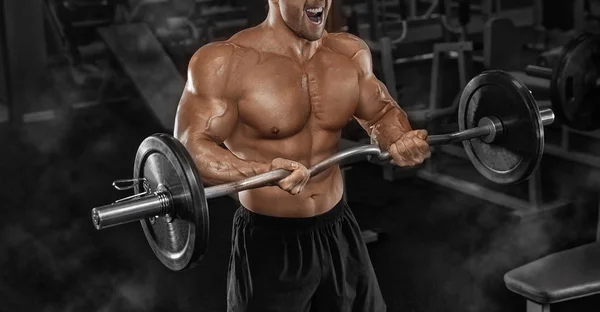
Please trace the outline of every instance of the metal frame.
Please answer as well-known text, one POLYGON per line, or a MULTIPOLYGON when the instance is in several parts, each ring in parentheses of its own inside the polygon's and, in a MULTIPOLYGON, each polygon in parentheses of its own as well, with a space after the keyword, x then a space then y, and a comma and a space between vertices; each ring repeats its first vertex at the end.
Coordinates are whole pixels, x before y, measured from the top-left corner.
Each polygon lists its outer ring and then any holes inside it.
POLYGON ((541 304, 528 300, 527 299, 526 306, 526 311, 529 312, 550 312, 550 304, 541 304))
POLYGON ((381 68, 383 76, 384 83, 393 99, 397 101, 398 99, 398 91, 396 86, 396 82, 394 66, 393 48, 391 40, 389 37, 383 37, 379 40, 380 44, 380 50, 381 68))
MULTIPOLYGON (((431 86, 429 100, 429 108, 421 110, 406 111, 412 119, 430 119, 450 114, 456 110, 458 103, 457 101, 448 107, 439 108, 440 101, 438 92, 444 80, 439 77, 440 69, 446 59, 458 58, 458 62, 459 84, 461 89, 465 87, 472 74, 472 68, 473 60, 472 56, 473 46, 471 41, 460 41, 458 42, 448 42, 435 44, 430 58, 432 59, 431 80, 431 86), (446 52, 457 52, 456 57, 442 55, 446 52)), ((394 59, 393 54, 393 43, 389 37, 382 37, 379 41, 380 47, 381 67, 383 76, 383 80, 391 96, 396 100, 398 99, 398 91, 396 88, 396 82, 394 66, 403 62, 402 59, 394 59)), ((430 59, 427 56, 423 59, 430 59)))
POLYGON ((375 40, 380 37, 380 33, 379 21, 380 23, 379 16, 380 18, 379 10, 380 8, 377 0, 368 0, 367 3, 368 9, 367 9, 370 15, 369 17, 370 23, 371 21, 370 25, 372 25, 369 30, 369 37, 371 40, 375 40))
MULTIPOLYGON (((430 23, 417 23, 420 25, 409 25, 409 31, 402 43, 409 43, 443 39, 446 31, 440 24, 439 15, 435 19, 433 14, 430 18, 430 23)), ((517 28, 526 27, 530 27, 534 25, 534 8, 533 6, 523 8, 503 10, 495 13, 494 16, 500 18, 510 18, 517 28)), ((473 16, 470 23, 465 28, 465 32, 470 35, 481 34, 484 30, 487 17, 479 16, 473 16)), ((371 29, 378 27, 362 21, 358 26, 358 32, 360 37, 367 38, 371 41, 378 41, 379 37, 372 37, 373 33, 377 34, 381 32, 371 29)), ((402 29, 401 21, 388 23, 385 28, 388 34, 393 37, 402 29)))
POLYGON ((534 29, 538 29, 540 30, 544 29, 543 24, 544 8, 543 4, 544 0, 534 0, 533 3, 533 25, 534 29))
MULTIPOLYGON (((435 167, 431 164, 424 170, 417 173, 419 177, 426 180, 467 194, 480 199, 502 206, 513 209, 513 214, 521 217, 525 217, 544 212, 548 212, 560 209, 567 205, 569 201, 565 199, 559 198, 551 202, 543 202, 543 190, 541 180, 541 169, 536 170, 532 176, 527 180, 528 190, 528 198, 524 199, 487 188, 478 184, 440 173, 435 171, 435 167)), ((439 146, 440 151, 450 155, 468 160, 463 149, 453 145, 439 146)))
POLYGON ((596 242, 600 242, 600 195, 598 203, 599 201, 598 213, 599 211, 597 224, 596 237, 596 242))
POLYGON ((574 28, 577 33, 581 33, 581 32, 585 31, 586 25, 585 4, 585 0, 575 0, 574 3, 573 14, 574 28))
POLYGON ((34 0, 23 0, 19 1, 5 0, 0 0, 0 19, 2 23, 0 29, 0 41, 2 60, 2 68, 5 87, 4 91, 8 108, 9 122, 15 126, 22 125, 27 103, 36 102, 33 100, 38 83, 45 71, 47 62, 46 47, 46 38, 42 2, 34 0))
POLYGON ((7 19, 4 18, 5 14, 5 2, 10 0, 0 0, 0 76, 0 123, 12 120, 11 116, 12 110, 11 110, 13 99, 10 80, 10 63, 8 45, 6 33, 7 29, 7 19))
POLYGON ((464 89, 472 74, 472 56, 473 46, 471 41, 461 41, 457 42, 438 43, 434 45, 434 52, 431 76, 430 103, 429 108, 430 114, 439 110, 447 110, 439 108, 440 102, 440 97, 438 93, 443 83, 443 78, 439 75, 441 66, 442 67, 446 59, 443 55, 443 53, 450 52, 456 52, 458 56, 459 89, 464 89))
POLYGON ((586 153, 573 151, 570 148, 570 134, 576 134, 586 136, 594 139, 598 139, 598 132, 587 133, 571 129, 563 125, 561 128, 561 140, 560 145, 550 144, 546 144, 545 151, 549 154, 570 161, 576 162, 588 166, 600 169, 600 157, 586 153))

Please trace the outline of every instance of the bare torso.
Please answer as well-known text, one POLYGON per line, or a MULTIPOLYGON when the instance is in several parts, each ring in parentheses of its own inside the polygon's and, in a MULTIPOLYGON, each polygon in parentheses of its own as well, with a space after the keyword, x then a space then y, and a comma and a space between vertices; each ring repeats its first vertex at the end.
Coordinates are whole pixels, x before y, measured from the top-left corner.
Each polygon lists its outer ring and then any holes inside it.
MULTIPOLYGON (((261 42, 260 26, 243 31, 224 44, 231 44, 235 57, 235 79, 230 80, 230 86, 237 94, 238 121, 236 127, 224 143, 231 152, 241 159, 267 163, 278 157, 299 161, 308 168, 337 152, 342 129, 352 117, 359 100, 358 69, 351 57, 353 51, 344 51, 340 42, 349 38, 344 34, 325 34, 319 45, 304 58, 296 58, 271 50, 261 42)), ((276 186, 265 187, 241 192, 239 196, 241 203, 248 209, 261 214, 285 217, 303 217, 321 214, 332 208, 342 198, 343 182, 339 167, 333 167, 311 179, 300 194, 292 195, 276 186)))
POLYGON ((309 179, 305 168, 296 164, 300 163, 309 168, 338 151, 342 128, 354 117, 383 150, 389 151, 397 163, 409 165, 420 162, 427 151, 423 137, 420 141, 408 135, 412 129, 405 114, 390 95, 385 86, 373 73, 371 56, 367 45, 358 37, 345 33, 319 35, 316 41, 304 40, 291 31, 275 14, 259 26, 241 31, 226 41, 207 44, 197 51, 190 61, 186 86, 179 104, 175 126, 175 135, 187 148, 194 160, 205 184, 212 185, 237 181, 278 168, 293 170, 292 176, 273 185, 241 192, 238 197, 245 208, 260 214, 282 217, 307 217, 321 214, 333 208, 343 195, 343 182, 339 166, 333 167, 309 179))

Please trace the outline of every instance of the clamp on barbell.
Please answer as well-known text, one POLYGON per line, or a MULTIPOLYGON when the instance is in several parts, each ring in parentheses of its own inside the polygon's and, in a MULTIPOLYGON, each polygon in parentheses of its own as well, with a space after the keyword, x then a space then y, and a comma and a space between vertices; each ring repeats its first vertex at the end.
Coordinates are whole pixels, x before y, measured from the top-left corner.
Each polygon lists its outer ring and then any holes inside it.
POLYGON ((127 190, 134 189, 137 184, 142 183, 144 191, 124 198, 115 201, 114 203, 124 202, 129 200, 142 197, 154 193, 149 183, 146 178, 135 178, 131 179, 122 179, 113 181, 112 185, 116 190, 123 191, 127 190), (126 183, 129 185, 122 186, 120 185, 126 183))
POLYGON ((173 202, 171 194, 167 188, 160 183, 154 191, 146 178, 134 178, 132 179, 125 179, 115 180, 112 184, 114 188, 120 191, 133 189, 140 183, 142 184, 144 191, 118 200, 112 204, 104 207, 113 207, 109 213, 99 213, 101 209, 97 208, 92 210, 92 219, 95 227, 98 229, 130 222, 132 219, 137 220, 145 218, 148 213, 141 215, 140 210, 149 208, 152 216, 147 218, 153 225, 159 217, 164 217, 165 222, 169 223, 173 221, 172 212, 173 202), (111 221, 106 222, 107 219, 111 221))

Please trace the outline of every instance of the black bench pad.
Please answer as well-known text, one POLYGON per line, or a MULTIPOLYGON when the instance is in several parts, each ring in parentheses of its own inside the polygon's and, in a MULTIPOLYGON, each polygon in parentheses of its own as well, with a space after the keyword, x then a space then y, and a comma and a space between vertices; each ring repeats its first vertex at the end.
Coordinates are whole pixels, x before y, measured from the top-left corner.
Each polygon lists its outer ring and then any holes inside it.
POLYGON ((508 272, 503 278, 508 289, 538 303, 547 304, 574 299, 600 293, 600 243, 593 243, 549 255, 508 272))

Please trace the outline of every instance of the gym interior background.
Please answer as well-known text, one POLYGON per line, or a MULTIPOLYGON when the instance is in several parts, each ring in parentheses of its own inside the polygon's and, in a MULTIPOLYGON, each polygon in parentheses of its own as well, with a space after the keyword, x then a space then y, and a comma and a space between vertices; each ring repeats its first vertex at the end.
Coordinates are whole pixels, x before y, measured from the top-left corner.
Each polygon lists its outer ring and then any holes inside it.
MULTIPOLYGON (((530 88, 540 106, 571 110, 553 95, 562 87, 551 82, 565 72, 564 59, 570 59, 570 75, 591 75, 597 85, 586 87, 585 113, 572 123, 561 117, 545 129, 544 157, 530 180, 516 185, 494 185, 477 174, 459 143, 435 148, 433 157, 419 168, 399 169, 366 160, 357 161, 345 170, 346 196, 369 242, 369 252, 390 311, 598 311, 600 304, 600 247, 597 240, 600 175, 600 118, 597 112, 600 64, 598 41, 583 47, 570 44, 583 33, 599 34, 600 1, 482 0, 334 0, 327 27, 329 31, 348 31, 364 39, 372 49, 376 73, 408 114, 415 128, 427 128, 431 134, 457 131, 456 102, 469 79, 487 69, 500 69, 511 73, 530 88)), ((207 254, 197 267, 181 272, 168 271, 154 255, 138 222, 99 231, 92 226, 90 210, 132 194, 112 188, 113 180, 132 178, 132 165, 140 141, 154 133, 168 133, 168 114, 177 104, 185 79, 186 64, 194 51, 208 42, 225 39, 239 30, 256 25, 264 19, 266 0, 19 0, 1 0, 0 4, 0 201, 0 311, 224 311, 225 285, 233 211, 239 206, 233 197, 210 199, 210 242, 207 254)), ((365 133, 354 123, 349 123, 342 134, 347 143, 369 143, 365 133)))

